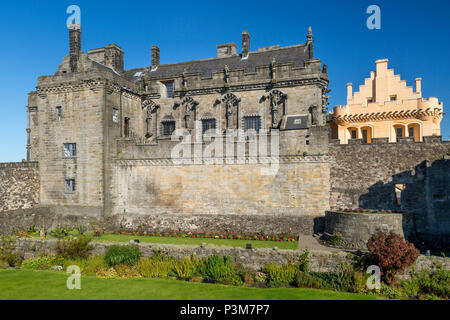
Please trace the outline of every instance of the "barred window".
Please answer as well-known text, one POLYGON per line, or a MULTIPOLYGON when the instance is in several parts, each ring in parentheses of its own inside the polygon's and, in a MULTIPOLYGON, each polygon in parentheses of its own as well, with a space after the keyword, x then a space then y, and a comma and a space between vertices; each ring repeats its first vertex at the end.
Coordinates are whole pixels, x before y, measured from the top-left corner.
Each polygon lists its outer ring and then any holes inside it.
POLYGON ((245 128, 247 131, 250 130, 254 130, 258 132, 260 129, 260 117, 258 116, 247 116, 249 117, 245 117, 245 128))
POLYGON ((74 143, 68 143, 64 144, 64 157, 70 157, 68 158, 76 157, 77 155, 76 148, 76 144, 74 143))
POLYGON ((66 179, 65 181, 66 191, 67 193, 71 193, 75 192, 75 180, 73 179, 66 179))
POLYGON ((175 130, 175 121, 167 121, 162 123, 163 129, 163 134, 164 136, 168 136, 172 135, 172 134, 175 130))
POLYGON ((216 129, 216 120, 214 119, 204 119, 206 120, 202 120, 202 125, 203 133, 207 132, 207 131, 212 129, 216 129))

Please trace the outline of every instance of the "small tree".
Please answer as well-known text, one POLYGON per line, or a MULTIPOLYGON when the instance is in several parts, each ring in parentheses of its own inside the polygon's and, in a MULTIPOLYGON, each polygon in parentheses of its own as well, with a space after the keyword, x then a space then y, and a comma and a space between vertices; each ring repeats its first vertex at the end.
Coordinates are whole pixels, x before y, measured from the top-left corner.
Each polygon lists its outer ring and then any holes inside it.
POLYGON ((383 279, 389 284, 393 283, 395 281, 395 277, 397 273, 414 264, 419 255, 419 251, 412 244, 393 232, 387 233, 381 231, 369 238, 367 245, 372 262, 380 267, 383 279))

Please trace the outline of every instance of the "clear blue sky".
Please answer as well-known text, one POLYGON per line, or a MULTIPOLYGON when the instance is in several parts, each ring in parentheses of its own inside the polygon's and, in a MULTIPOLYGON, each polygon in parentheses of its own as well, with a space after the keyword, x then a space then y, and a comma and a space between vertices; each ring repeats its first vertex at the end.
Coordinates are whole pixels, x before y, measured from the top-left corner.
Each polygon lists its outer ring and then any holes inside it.
MULTIPOLYGON (((83 32, 83 51, 116 42, 125 52, 125 65, 127 69, 150 65, 150 48, 154 43, 161 48, 161 64, 213 57, 216 55, 216 45, 233 41, 240 47, 242 30, 248 30, 251 37, 251 49, 277 44, 283 46, 304 43, 308 26, 312 26, 315 43, 315 55, 328 65, 331 92, 330 107, 346 103, 346 82, 353 82, 356 87, 375 69, 374 60, 388 57, 391 67, 411 86, 416 77, 423 77, 422 88, 424 97, 437 96, 444 104, 444 111, 449 109, 450 51, 449 37, 450 25, 450 1, 446 0, 392 0, 386 1, 376 0, 254 1, 250 0, 202 1, 58 1, 11 1, 3 3, 0 12, 1 48, 0 71, 0 162, 19 161, 26 156, 26 117, 27 93, 35 89, 38 76, 53 74, 68 51, 68 32, 65 25, 67 17, 66 9, 71 3, 81 7, 83 32), (366 28, 366 9, 371 3, 381 7, 381 30, 370 30, 366 28)), ((450 114, 445 117, 441 125, 443 138, 450 139, 450 114)))

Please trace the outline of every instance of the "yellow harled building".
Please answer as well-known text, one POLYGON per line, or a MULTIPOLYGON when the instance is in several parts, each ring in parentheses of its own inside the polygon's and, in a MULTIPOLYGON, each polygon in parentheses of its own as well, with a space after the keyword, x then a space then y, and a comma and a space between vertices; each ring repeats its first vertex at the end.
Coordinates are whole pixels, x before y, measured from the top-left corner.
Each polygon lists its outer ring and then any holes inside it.
POLYGON ((352 83, 347 84, 347 104, 343 106, 336 106, 330 114, 330 124, 332 131, 332 138, 339 139, 341 143, 346 144, 349 139, 362 139, 364 143, 371 143, 373 138, 388 138, 390 142, 396 142, 398 137, 414 137, 414 141, 422 141, 423 136, 440 136, 440 125, 443 115, 443 103, 438 101, 437 97, 422 98, 421 85, 421 78, 415 79, 415 90, 407 85, 405 80, 401 80, 400 75, 395 75, 393 69, 388 69, 388 59, 376 60, 376 71, 371 72, 370 78, 366 78, 364 84, 359 87, 359 92, 354 92, 352 83))

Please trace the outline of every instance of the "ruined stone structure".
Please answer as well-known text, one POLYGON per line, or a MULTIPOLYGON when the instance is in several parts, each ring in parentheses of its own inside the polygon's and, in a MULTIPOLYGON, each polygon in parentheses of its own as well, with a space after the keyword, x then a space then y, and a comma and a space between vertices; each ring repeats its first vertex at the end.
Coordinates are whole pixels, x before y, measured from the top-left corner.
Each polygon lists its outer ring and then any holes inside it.
POLYGON ((421 78, 415 79, 415 91, 406 85, 406 81, 402 80, 399 75, 395 75, 393 69, 388 69, 388 59, 376 60, 376 71, 371 72, 370 78, 365 79, 364 85, 359 86, 359 91, 354 93, 352 83, 347 84, 347 104, 343 106, 337 106, 330 114, 332 133, 333 138, 340 139, 341 143, 348 143, 348 139, 363 139, 364 143, 371 143, 373 138, 388 138, 390 143, 402 137, 413 137, 414 141, 423 141, 423 136, 440 136, 440 125, 443 115, 443 103, 438 101, 436 97, 422 98, 421 78))
POLYGON ((55 207, 58 212, 97 216, 140 214, 179 214, 183 215, 228 214, 244 219, 246 215, 271 215, 314 216, 323 215, 329 204, 329 160, 326 155, 328 130, 325 126, 328 78, 320 60, 313 56, 313 31, 308 31, 306 44, 285 47, 273 46, 251 51, 248 31, 242 34, 242 54, 238 53, 234 42, 217 46, 217 58, 171 64, 160 64, 161 50, 154 45, 151 50, 151 66, 132 70, 124 70, 124 50, 113 44, 83 53, 81 46, 81 27, 73 24, 70 30, 70 51, 54 75, 39 77, 36 91, 29 93, 28 160, 39 162, 40 192, 40 206, 55 207), (173 161, 179 155, 183 157, 181 164, 173 161))

